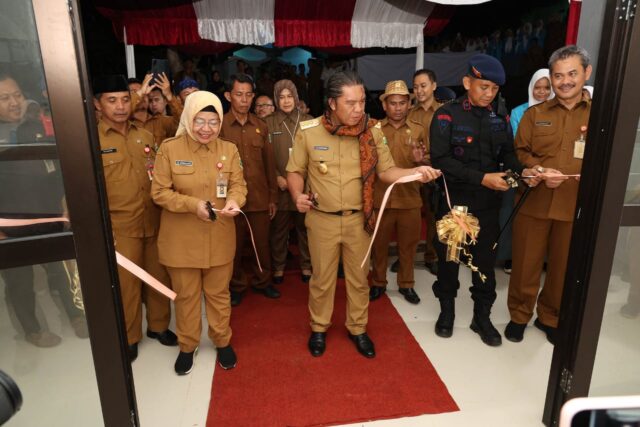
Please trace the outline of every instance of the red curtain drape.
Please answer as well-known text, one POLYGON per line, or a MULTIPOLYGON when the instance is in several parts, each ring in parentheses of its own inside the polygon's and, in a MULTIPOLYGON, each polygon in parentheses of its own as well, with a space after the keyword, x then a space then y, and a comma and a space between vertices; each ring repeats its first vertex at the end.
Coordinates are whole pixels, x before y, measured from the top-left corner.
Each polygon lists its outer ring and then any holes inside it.
POLYGON ((191 2, 186 4, 157 9, 127 10, 98 7, 100 13, 112 20, 116 34, 120 40, 123 40, 123 26, 127 29, 127 43, 137 45, 180 45, 197 44, 201 41, 197 26, 197 18, 191 2))
POLYGON ((424 35, 427 37, 433 37, 438 35, 446 26, 450 20, 453 16, 456 8, 454 6, 448 5, 436 4, 436 5, 432 12, 428 18, 424 30, 424 35))
POLYGON ((310 0, 275 0, 275 45, 281 47, 305 45, 303 46, 318 47, 350 46, 351 22, 355 6, 356 0, 326 0, 322 1, 310 0))
POLYGON ((576 44, 578 36, 579 25, 581 10, 582 0, 571 0, 570 3, 565 44, 570 45, 576 44))

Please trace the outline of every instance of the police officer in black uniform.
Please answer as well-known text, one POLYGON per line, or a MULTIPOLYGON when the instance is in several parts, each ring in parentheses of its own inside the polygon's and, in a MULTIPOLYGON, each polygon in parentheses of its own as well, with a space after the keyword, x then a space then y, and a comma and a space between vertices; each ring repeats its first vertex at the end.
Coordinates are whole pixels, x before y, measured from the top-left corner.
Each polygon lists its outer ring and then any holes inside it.
MULTIPOLYGON (((474 314, 470 329, 479 334, 484 343, 491 346, 501 346, 501 336, 490 321, 491 308, 496 298, 494 265, 496 253, 492 248, 499 231, 498 214, 502 192, 511 188, 505 179, 505 173, 500 171, 500 164, 504 163, 504 168, 522 175, 523 169, 515 155, 511 129, 506 116, 498 113, 493 104, 500 86, 505 83, 505 73, 501 63, 493 57, 480 53, 470 59, 468 73, 463 79, 466 94, 450 103, 444 105, 435 112, 430 129, 431 159, 434 167, 442 170, 449 192, 452 205, 467 206, 468 212, 479 219, 480 229, 476 244, 469 247, 473 263, 486 278, 484 283, 477 272, 472 273, 471 295, 474 302, 474 314)), ((447 246, 437 241, 435 245, 439 260, 437 279, 433 285, 434 294, 440 300, 441 312, 435 327, 436 335, 447 338, 452 335, 455 313, 455 299, 459 285, 458 276, 459 264, 445 261, 447 246)), ((449 210, 446 200, 442 200, 435 219, 440 220, 449 210)), ((536 171, 525 169, 524 175, 537 175, 536 171)), ((537 185, 537 178, 528 180, 530 185, 537 185)))

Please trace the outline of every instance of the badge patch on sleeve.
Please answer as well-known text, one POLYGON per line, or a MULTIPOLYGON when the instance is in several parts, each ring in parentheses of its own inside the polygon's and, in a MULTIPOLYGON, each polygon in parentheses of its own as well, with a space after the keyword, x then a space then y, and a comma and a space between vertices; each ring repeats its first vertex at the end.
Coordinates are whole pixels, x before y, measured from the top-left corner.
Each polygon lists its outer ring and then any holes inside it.
POLYGON ((437 117, 438 122, 441 129, 441 130, 445 130, 451 123, 452 122, 452 118, 450 115, 446 114, 439 114, 437 117))

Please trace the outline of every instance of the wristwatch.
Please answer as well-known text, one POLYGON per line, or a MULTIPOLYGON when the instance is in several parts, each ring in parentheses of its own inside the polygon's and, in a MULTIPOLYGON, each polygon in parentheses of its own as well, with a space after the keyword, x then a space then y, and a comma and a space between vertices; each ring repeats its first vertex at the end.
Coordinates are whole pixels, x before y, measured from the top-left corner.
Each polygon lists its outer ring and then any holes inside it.
POLYGON ((545 171, 545 169, 543 167, 539 166, 537 168, 536 166, 536 171, 540 173, 544 173, 545 171))

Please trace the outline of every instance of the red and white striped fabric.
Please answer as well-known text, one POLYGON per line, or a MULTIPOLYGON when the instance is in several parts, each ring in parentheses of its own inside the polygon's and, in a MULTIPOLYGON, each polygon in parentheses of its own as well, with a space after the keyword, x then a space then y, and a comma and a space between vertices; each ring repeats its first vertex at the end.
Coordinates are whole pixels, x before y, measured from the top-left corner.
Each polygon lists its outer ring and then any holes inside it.
POLYGON ((396 0, 392 2, 382 0, 279 0, 96 0, 100 13, 112 20, 115 32, 121 39, 126 26, 127 42, 134 45, 152 45, 187 46, 205 42, 212 52, 223 50, 232 44, 257 45, 275 44, 280 47, 292 46, 327 47, 399 47, 406 48, 418 46, 424 33, 432 35, 443 28, 443 16, 452 16, 441 11, 452 5, 461 5, 482 3, 490 0, 396 0), (430 29, 429 18, 432 14, 439 17, 433 21, 434 28, 430 29))

